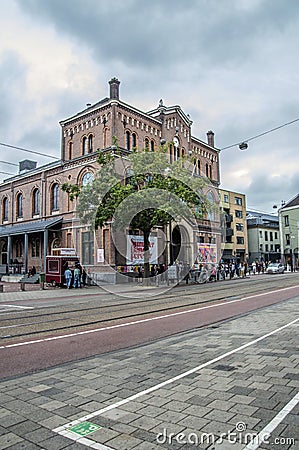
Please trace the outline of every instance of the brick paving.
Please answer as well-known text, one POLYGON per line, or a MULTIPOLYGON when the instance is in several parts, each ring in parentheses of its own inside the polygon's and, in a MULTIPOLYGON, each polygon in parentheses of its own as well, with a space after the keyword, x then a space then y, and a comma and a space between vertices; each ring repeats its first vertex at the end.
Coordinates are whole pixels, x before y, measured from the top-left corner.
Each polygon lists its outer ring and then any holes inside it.
MULTIPOLYGON (((228 441, 227 433, 242 425, 246 428, 241 437, 247 432, 257 434, 273 419, 298 392, 299 385, 298 324, 293 324, 258 342, 149 393, 145 393, 117 407, 113 405, 194 368, 235 349, 293 321, 298 315, 298 299, 293 299, 218 325, 183 333, 142 346, 93 357, 17 378, 1 381, 0 386, 0 449, 20 450, 45 449, 82 449, 90 448, 124 450, 194 449, 235 450, 244 449, 244 442, 233 444, 228 441), (104 410, 87 421, 102 427, 83 437, 70 431, 73 440, 53 430, 100 410, 104 410), (224 442, 216 444, 206 443, 195 445, 193 440, 202 438, 202 433, 211 433, 217 436, 225 434, 224 442)), ((259 448, 280 450, 299 449, 298 404, 274 430, 270 439, 271 443, 263 443, 259 448), (275 437, 280 439, 280 444, 274 444, 275 437), (296 440, 292 445, 291 438, 296 440)))

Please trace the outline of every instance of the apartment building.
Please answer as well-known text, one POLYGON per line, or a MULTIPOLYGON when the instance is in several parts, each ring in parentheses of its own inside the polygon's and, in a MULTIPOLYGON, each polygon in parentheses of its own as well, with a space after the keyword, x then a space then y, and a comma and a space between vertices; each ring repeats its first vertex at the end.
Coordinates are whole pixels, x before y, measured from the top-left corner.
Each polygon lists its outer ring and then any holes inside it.
POLYGON ((278 216, 255 211, 247 211, 248 246, 249 248, 249 262, 257 261, 264 262, 279 262, 281 259, 281 251, 279 229, 279 221, 278 216))
POLYGON ((249 255, 248 250, 247 224, 246 219, 246 198, 244 194, 223 189, 219 189, 220 207, 223 214, 223 226, 222 249, 222 259, 226 262, 242 262, 247 261, 249 255))

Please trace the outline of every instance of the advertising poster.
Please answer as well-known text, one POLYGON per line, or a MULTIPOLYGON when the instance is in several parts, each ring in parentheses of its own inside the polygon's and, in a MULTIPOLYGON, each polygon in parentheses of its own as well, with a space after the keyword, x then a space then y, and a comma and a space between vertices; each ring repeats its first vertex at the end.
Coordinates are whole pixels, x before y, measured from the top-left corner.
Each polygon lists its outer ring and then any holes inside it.
POLYGON ((197 246, 197 260, 199 264, 202 263, 209 263, 213 264, 217 263, 217 249, 216 244, 208 244, 198 243, 197 246))
MULTIPOLYGON (((144 241, 143 236, 133 235, 127 235, 127 255, 126 259, 127 261, 127 265, 133 265, 144 264, 144 241)), ((149 250, 150 255, 149 260, 150 264, 157 264, 158 247, 158 242, 157 237, 150 237, 149 250)))
POLYGON ((104 257, 104 249, 100 248, 98 248, 97 251, 97 261, 98 263, 102 263, 105 262, 104 257))

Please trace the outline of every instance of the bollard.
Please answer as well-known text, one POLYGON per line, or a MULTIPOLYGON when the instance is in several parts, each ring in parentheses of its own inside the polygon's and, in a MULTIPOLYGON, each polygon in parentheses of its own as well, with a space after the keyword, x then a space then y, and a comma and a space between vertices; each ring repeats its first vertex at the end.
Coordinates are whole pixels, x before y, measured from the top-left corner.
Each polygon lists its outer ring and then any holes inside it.
POLYGON ((3 286, 4 288, 3 284, 0 284, 0 292, 3 292, 3 286))
POLYGON ((21 291, 25 291, 25 284, 26 283, 22 282, 20 284, 20 289, 21 291))

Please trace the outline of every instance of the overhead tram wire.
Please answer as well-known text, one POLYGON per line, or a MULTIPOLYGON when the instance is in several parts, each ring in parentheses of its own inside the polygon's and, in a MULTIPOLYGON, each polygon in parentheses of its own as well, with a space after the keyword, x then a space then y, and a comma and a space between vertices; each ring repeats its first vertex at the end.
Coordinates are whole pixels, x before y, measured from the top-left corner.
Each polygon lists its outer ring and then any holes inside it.
POLYGON ((267 131, 261 133, 257 135, 244 140, 238 142, 234 144, 222 148, 219 150, 224 150, 237 146, 239 146, 246 143, 250 141, 258 138, 262 136, 273 132, 279 129, 299 121, 299 118, 293 120, 281 125, 267 131))
POLYGON ((31 150, 20 147, 15 146, 8 144, 0 142, 0 145, 6 147, 15 149, 19 150, 33 154, 34 154, 46 157, 57 160, 61 159, 60 158, 50 155, 44 153, 31 150))

